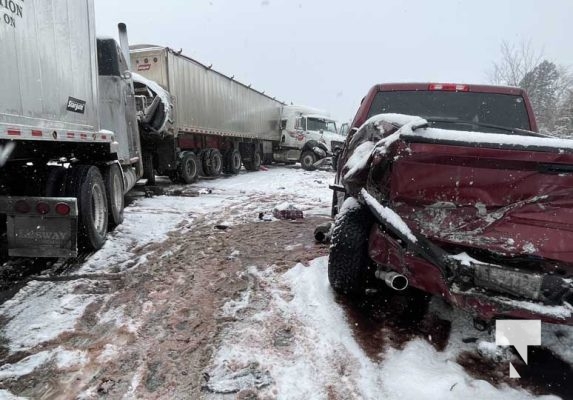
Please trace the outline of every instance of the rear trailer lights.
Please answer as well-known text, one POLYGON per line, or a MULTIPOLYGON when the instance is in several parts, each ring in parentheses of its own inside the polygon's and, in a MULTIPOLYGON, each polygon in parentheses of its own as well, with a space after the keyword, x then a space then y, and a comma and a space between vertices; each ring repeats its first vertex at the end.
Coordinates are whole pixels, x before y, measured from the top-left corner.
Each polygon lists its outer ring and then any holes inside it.
POLYGON ((71 209, 69 205, 65 203, 58 203, 55 208, 56 213, 63 216, 69 215, 71 209))
POLYGON ((30 212, 31 208, 30 204, 24 200, 19 200, 15 203, 14 208, 14 209, 16 213, 25 214, 29 212, 30 212))
POLYGON ((36 206, 36 210, 39 214, 44 215, 48 214, 50 212, 50 208, 48 204, 43 202, 39 202, 36 206))

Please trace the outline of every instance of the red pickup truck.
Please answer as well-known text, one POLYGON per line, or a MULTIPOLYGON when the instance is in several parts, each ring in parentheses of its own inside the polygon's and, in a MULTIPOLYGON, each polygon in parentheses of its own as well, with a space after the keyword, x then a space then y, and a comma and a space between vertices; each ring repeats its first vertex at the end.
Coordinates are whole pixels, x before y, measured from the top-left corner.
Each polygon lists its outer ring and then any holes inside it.
POLYGON ((333 230, 328 270, 329 281, 336 291, 358 296, 370 288, 384 286, 386 292, 418 290, 445 298, 448 302, 473 314, 477 321, 487 322, 500 317, 536 319, 554 323, 573 324, 573 141, 545 136, 538 133, 534 116, 527 94, 520 88, 456 84, 410 83, 375 85, 363 100, 354 120, 338 165, 333 198, 333 214, 337 214, 333 230))

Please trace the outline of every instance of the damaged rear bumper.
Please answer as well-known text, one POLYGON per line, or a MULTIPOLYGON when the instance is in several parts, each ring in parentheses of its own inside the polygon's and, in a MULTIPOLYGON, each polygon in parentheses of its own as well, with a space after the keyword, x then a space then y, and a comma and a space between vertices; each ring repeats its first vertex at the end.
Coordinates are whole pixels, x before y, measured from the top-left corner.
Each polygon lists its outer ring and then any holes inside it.
POLYGON ((539 319, 546 322, 573 325, 573 279, 555 274, 541 273, 479 261, 464 254, 451 255, 417 232, 401 229, 394 216, 388 217, 390 209, 381 205, 363 189, 361 197, 362 202, 368 207, 379 223, 372 228, 369 243, 369 256, 382 269, 395 271, 405 276, 411 285, 426 292, 441 296, 454 305, 471 313, 477 318, 488 320, 496 318, 539 319))

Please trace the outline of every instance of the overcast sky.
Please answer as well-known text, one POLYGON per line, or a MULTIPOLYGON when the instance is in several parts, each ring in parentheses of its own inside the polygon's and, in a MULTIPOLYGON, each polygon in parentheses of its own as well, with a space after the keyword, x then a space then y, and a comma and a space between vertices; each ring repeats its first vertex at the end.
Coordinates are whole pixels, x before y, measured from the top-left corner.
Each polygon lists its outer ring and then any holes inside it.
POLYGON ((429 81, 479 83, 487 82, 487 71, 499 56, 500 43, 504 40, 514 43, 527 39, 548 58, 556 63, 573 66, 573 0, 479 0, 475 1, 429 0, 185 0, 95 0, 97 30, 100 35, 117 37, 116 28, 118 21, 127 23, 131 44, 146 43, 170 46, 205 64, 212 64, 214 68, 281 100, 326 109, 337 119, 346 120, 352 117, 366 92, 375 83, 402 81, 429 81))

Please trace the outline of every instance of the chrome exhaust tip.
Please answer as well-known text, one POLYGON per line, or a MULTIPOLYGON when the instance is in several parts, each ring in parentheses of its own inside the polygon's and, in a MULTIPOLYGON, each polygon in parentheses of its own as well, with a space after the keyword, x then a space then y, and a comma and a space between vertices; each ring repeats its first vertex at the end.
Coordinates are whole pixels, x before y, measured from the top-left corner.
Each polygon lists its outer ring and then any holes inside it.
POLYGON ((393 289, 397 291, 401 291, 406 289, 409 284, 407 277, 403 275, 393 271, 387 271, 377 270, 375 274, 376 278, 385 281, 386 285, 393 289))

